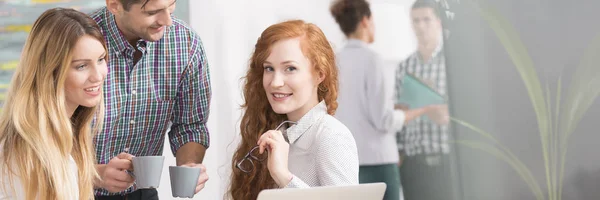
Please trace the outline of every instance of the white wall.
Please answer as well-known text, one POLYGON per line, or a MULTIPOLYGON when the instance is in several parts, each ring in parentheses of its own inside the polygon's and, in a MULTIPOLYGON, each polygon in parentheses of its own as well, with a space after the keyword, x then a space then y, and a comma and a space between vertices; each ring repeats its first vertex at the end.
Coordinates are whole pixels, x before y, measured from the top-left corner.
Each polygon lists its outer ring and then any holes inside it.
MULTIPOLYGON (((192 0, 189 5, 190 13, 190 25, 198 32, 202 39, 206 50, 210 66, 211 80, 213 94, 211 104, 211 111, 208 124, 211 135, 211 146, 208 150, 204 162, 208 169, 208 173, 210 178, 204 190, 199 193, 194 199, 222 199, 224 194, 227 189, 231 167, 230 160, 239 139, 239 122, 242 114, 239 106, 242 102, 241 83, 240 79, 244 74, 255 42, 262 31, 271 24, 287 19, 302 19, 316 24, 321 28, 337 50, 344 45, 344 36, 329 13, 330 1, 318 0, 257 0, 253 1, 243 0, 192 0)), ((402 59, 413 51, 415 44, 408 18, 408 8, 414 0, 372 0, 371 4, 376 26, 376 41, 372 46, 390 65, 390 71, 402 59)), ((166 163, 163 171, 161 184, 159 188, 159 195, 161 199, 172 199, 168 171, 168 166, 175 164, 175 160, 169 150, 165 148, 166 163)))

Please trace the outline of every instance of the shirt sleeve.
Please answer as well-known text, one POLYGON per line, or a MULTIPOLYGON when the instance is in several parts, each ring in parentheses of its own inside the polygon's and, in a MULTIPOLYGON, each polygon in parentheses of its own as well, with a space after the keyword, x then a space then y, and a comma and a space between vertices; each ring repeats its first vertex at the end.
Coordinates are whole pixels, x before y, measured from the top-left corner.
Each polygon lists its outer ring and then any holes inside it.
POLYGON ((395 134, 395 130, 399 130, 403 127, 405 118, 404 112, 400 110, 394 110, 394 93, 392 85, 386 84, 386 79, 385 70, 385 66, 382 60, 378 56, 373 56, 371 61, 372 65, 365 73, 367 103, 369 110, 369 122, 378 132, 386 134, 395 134))
POLYGON ((185 144, 189 142, 195 142, 209 148, 209 132, 206 124, 208 119, 211 96, 211 89, 209 67, 206 57, 205 52, 200 39, 196 36, 196 47, 197 51, 191 57, 190 64, 184 73, 178 89, 177 98, 174 106, 173 123, 169 132, 169 136, 172 153, 175 155, 178 149, 185 144))
POLYGON ((402 92, 403 78, 406 72, 405 69, 405 62, 407 61, 404 61, 397 67, 395 71, 394 90, 394 94, 395 98, 394 99, 394 103, 396 104, 400 103, 399 100, 402 92))
MULTIPOLYGON (((316 169, 319 181, 321 186, 330 186, 353 185, 359 184, 358 176, 359 170, 359 165, 357 148, 356 143, 352 135, 349 131, 328 129, 319 134, 315 142, 317 143, 313 146, 315 149, 314 153, 316 164, 316 169)), ((307 188, 311 187, 295 175, 286 187, 287 188, 307 188)))
POLYGON ((292 179, 285 188, 309 188, 311 187, 299 178, 294 175, 293 175, 292 179))

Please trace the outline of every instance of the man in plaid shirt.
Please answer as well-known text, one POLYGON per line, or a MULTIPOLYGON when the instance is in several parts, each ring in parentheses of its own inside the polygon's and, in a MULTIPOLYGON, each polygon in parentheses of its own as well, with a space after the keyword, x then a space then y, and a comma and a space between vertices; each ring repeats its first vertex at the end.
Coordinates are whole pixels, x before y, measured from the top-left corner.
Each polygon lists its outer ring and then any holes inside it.
POLYGON ((205 167, 201 164, 209 144, 209 134, 206 124, 209 113, 209 106, 211 95, 208 63, 200 38, 190 27, 172 15, 176 5, 175 0, 107 0, 107 6, 98 10, 91 15, 101 28, 108 46, 108 64, 109 72, 103 89, 106 109, 102 131, 94 139, 98 164, 96 167, 102 180, 95 181, 96 199, 159 199, 156 189, 137 189, 134 183, 134 178, 127 173, 133 169, 131 160, 132 156, 162 156, 164 140, 168 137, 172 152, 175 156, 177 165, 201 168, 201 174, 198 178, 196 193, 200 191, 208 179, 205 167))
MULTIPOLYGON (((430 105, 425 117, 420 117, 408 122, 402 130, 397 135, 399 151, 401 156, 400 168, 404 197, 408 200, 419 200, 423 199, 432 200, 451 199, 452 195, 448 192, 452 186, 452 180, 448 176, 451 172, 449 159, 450 147, 448 143, 449 135, 447 126, 449 119, 447 105, 430 105)), ((446 97, 446 77, 445 58, 443 50, 442 26, 437 5, 434 1, 417 0, 413 5, 411 12, 412 23, 418 42, 418 50, 401 63, 396 74, 396 86, 397 99, 401 96, 402 80, 406 73, 411 74, 425 82, 442 96, 446 97)), ((396 105, 404 109, 422 109, 420 108, 406 108, 401 105, 396 105)))

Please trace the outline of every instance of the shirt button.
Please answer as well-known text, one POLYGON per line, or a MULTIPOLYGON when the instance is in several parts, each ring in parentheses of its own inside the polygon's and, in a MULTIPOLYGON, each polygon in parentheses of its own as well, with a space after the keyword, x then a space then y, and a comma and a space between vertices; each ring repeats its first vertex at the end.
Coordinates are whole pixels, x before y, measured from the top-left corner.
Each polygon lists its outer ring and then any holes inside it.
POLYGON ((131 92, 134 96, 135 94, 136 96, 137 92, 136 90, 132 90, 131 92))
POLYGON ((130 124, 135 124, 135 122, 136 121, 132 120, 131 119, 130 124))

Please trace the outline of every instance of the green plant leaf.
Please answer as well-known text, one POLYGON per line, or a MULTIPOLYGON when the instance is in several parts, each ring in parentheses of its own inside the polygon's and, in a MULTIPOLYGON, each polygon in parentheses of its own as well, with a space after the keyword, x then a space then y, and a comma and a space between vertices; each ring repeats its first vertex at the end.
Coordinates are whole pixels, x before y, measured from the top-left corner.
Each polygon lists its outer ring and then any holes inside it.
POLYGON ((456 140, 455 143, 464 145, 471 148, 476 149, 482 150, 509 164, 519 175, 525 182, 533 193, 537 200, 544 200, 544 196, 539 186, 532 175, 531 176, 531 171, 527 168, 518 163, 523 163, 518 160, 512 158, 506 153, 495 147, 491 145, 482 142, 470 140, 456 140))
POLYGON ((481 1, 478 2, 481 4, 475 4, 486 22, 489 24, 508 54, 525 85, 529 97, 536 115, 542 148, 542 155, 544 160, 546 183, 549 189, 548 194, 549 198, 553 200, 553 194, 551 191, 552 186, 551 179, 551 171, 550 167, 551 163, 549 144, 550 143, 549 124, 549 111, 546 105, 541 85, 532 61, 525 46, 521 40, 516 30, 512 26, 497 10, 481 1))
POLYGON ((555 182, 554 184, 555 188, 554 190, 555 196, 557 200, 561 199, 560 193, 560 189, 562 186, 559 179, 559 174, 561 169, 560 167, 564 161, 561 158, 559 154, 563 151, 562 150, 559 145, 559 144, 562 139, 560 130, 558 129, 559 125, 558 118, 560 114, 561 99, 562 81, 562 76, 559 76, 557 83, 557 88, 555 102, 555 112, 554 119, 553 128, 551 127, 553 134, 554 132, 555 139, 553 143, 553 150, 554 152, 553 159, 557 162, 552 166, 556 169, 552 175, 555 182))
POLYGON ((525 174, 525 177, 522 177, 523 179, 534 180, 532 192, 535 194, 538 193, 543 194, 539 186, 534 177, 525 164, 509 149, 501 143, 491 134, 467 122, 451 117, 450 119, 457 124, 465 127, 472 130, 476 133, 491 140, 494 145, 498 146, 501 152, 520 170, 525 174))
MULTIPOLYGON (((550 166, 549 164, 550 174, 549 178, 550 180, 550 184, 548 189, 550 194, 549 195, 550 200, 556 200, 556 193, 557 195, 556 189, 558 180, 557 175, 558 168, 557 165, 557 151, 558 147, 556 145, 558 138, 556 138, 557 135, 552 127, 553 127, 553 123, 551 113, 553 112, 548 112, 549 115, 548 120, 548 127, 550 136, 549 137, 549 149, 550 153, 549 158, 550 166)), ((547 110, 549 111, 553 110, 551 108, 552 103, 550 95, 551 94, 548 82, 546 80, 545 89, 547 110)))
POLYGON ((566 98, 566 101, 562 112, 560 124, 560 132, 563 136, 560 145, 560 158, 561 162, 559 180, 558 196, 561 197, 562 193, 564 176, 564 165, 566 161, 566 157, 569 138, 573 133, 575 129, 584 115, 597 98, 600 93, 600 64, 600 41, 600 34, 598 34, 592 41, 584 54, 580 64, 579 65, 572 76, 571 81, 566 98))

